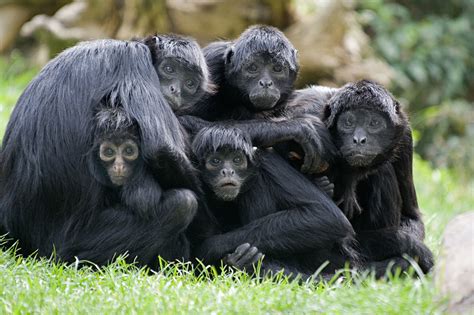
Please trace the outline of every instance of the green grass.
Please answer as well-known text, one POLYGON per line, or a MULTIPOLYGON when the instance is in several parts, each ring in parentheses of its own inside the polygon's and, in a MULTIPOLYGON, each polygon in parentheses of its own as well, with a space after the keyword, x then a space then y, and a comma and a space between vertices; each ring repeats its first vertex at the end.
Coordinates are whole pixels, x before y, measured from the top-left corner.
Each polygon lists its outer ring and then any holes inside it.
MULTIPOLYGON (((186 266, 168 266, 162 272, 151 275, 144 270, 128 265, 121 261, 97 272, 93 267, 78 270, 73 266, 53 263, 49 260, 18 257, 10 251, 0 251, 0 314, 9 313, 19 314, 28 313, 79 313, 83 314, 122 313, 170 314, 185 313, 237 313, 248 314, 271 313, 384 314, 430 314, 443 313, 446 302, 438 297, 431 275, 418 279, 394 277, 391 281, 377 281, 366 275, 356 275, 352 281, 335 281, 335 283, 314 285, 310 284, 298 285, 283 278, 259 281, 239 272, 210 277, 194 275, 186 266)), ((474 209, 474 187, 472 183, 459 183, 447 170, 432 170, 428 163, 416 158, 414 167, 417 190, 427 229, 427 243, 438 256, 442 232, 449 219, 458 213, 474 209)), ((12 107, 19 95, 36 71, 32 70, 26 71, 20 60, 7 61, 0 58, 0 136, 2 135, 12 107)))

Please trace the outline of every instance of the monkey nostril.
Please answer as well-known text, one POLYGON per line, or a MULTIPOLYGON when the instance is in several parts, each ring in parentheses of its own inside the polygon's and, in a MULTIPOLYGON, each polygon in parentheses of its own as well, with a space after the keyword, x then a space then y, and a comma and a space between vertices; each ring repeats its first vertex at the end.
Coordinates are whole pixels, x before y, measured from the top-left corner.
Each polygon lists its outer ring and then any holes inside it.
POLYGON ((365 137, 353 137, 353 143, 356 144, 365 144, 367 142, 367 138, 365 137))
POLYGON ((229 176, 234 175, 235 171, 232 169, 222 169, 221 172, 222 175, 225 176, 229 176))
POLYGON ((269 81, 259 80, 259 85, 262 87, 269 87, 273 85, 273 83, 270 79, 269 81))
POLYGON ((176 89, 172 84, 169 88, 172 93, 176 92, 176 89))

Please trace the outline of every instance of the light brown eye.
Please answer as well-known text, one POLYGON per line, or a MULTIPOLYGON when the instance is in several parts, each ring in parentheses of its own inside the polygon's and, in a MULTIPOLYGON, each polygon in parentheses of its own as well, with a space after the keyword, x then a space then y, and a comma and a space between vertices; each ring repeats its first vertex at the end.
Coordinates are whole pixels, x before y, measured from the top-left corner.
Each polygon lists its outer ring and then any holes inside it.
POLYGON ((242 158, 240 157, 235 157, 233 160, 234 163, 237 164, 243 163, 242 162, 242 158))
POLYGON ((134 153, 134 148, 133 148, 129 146, 127 147, 126 147, 124 151, 125 153, 125 154, 129 155, 133 155, 134 153))
POLYGON ((114 151, 114 150, 110 148, 106 148, 104 151, 104 155, 107 157, 113 157, 115 152, 114 151))
POLYGON ((213 158, 211 161, 211 164, 215 165, 219 165, 221 162, 221 160, 217 158, 213 158))

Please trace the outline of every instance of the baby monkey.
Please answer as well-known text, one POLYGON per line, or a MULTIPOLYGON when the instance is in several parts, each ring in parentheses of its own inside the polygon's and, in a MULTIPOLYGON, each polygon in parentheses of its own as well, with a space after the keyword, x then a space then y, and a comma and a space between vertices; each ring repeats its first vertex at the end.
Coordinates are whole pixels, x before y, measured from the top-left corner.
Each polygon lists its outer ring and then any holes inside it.
MULTIPOLYGON (((253 149, 250 141, 242 131, 234 128, 209 127, 202 130, 196 137, 193 146, 194 153, 199 160, 199 168, 207 197, 208 205, 222 227, 228 228, 222 232, 227 232, 234 227, 237 228, 241 223, 238 199, 244 194, 254 171, 253 158, 253 149)), ((247 243, 243 243, 236 248, 234 252, 228 254, 221 260, 226 264, 242 270, 252 270, 254 265, 264 256, 257 248, 247 243)))
POLYGON ((148 166, 140 151, 139 129, 136 125, 121 108, 110 108, 104 107, 96 115, 96 137, 93 149, 93 157, 89 162, 97 180, 103 184, 109 192, 106 201, 111 205, 118 204, 144 219, 157 218, 170 233, 184 230, 192 220, 197 210, 197 200, 195 194, 187 189, 173 189, 163 190, 159 183, 148 166))
POLYGON ((99 157, 103 166, 106 170, 109 178, 113 185, 117 186, 121 186, 128 181, 131 175, 135 173, 136 166, 139 155, 139 149, 135 140, 131 138, 123 138, 114 138, 109 140, 105 140, 100 144, 99 151, 99 157))

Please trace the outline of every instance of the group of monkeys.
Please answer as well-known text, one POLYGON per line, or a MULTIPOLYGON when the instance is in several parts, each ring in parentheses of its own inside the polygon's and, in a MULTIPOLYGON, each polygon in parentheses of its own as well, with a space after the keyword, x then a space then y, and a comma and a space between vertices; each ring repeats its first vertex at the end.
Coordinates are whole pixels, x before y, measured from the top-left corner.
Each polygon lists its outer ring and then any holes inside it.
POLYGON ((64 51, 46 65, 23 93, 13 111, 4 137, 0 155, 0 228, 11 241, 18 241, 21 253, 55 257, 62 261, 89 261, 99 265, 107 264, 122 254, 141 265, 158 268, 158 256, 170 261, 199 259, 207 264, 225 264, 251 272, 256 263, 262 259, 261 271, 308 278, 317 271, 327 277, 347 265, 360 270, 372 270, 379 278, 388 271, 407 270, 414 259, 425 273, 433 267, 432 253, 424 244, 424 227, 418 207, 412 172, 412 137, 408 120, 397 100, 381 85, 366 80, 335 88, 315 86, 295 91, 294 84, 299 70, 297 51, 281 31, 271 26, 251 26, 233 41, 217 41, 201 49, 194 39, 177 35, 158 35, 130 41, 102 40, 81 43, 64 51))

